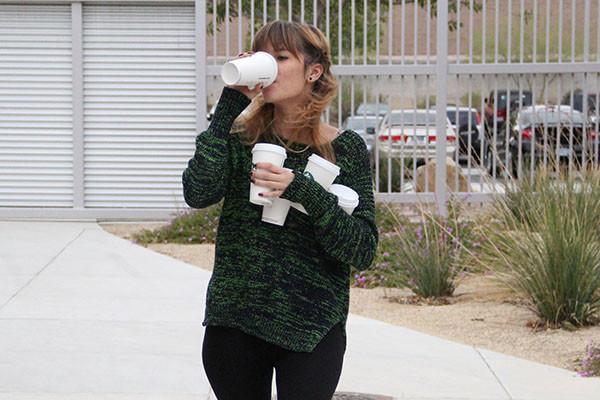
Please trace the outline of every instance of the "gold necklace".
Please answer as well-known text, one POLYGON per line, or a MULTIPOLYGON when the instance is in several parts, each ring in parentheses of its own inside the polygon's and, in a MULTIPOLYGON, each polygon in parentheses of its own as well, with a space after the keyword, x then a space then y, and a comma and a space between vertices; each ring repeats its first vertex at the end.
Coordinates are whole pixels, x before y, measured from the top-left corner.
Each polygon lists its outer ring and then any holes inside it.
POLYGON ((310 145, 306 145, 306 146, 304 149, 300 150, 294 150, 289 147, 287 143, 282 140, 279 136, 279 135, 274 132, 273 133, 273 134, 277 139, 285 148, 291 152, 298 154, 302 153, 309 149, 311 147, 310 145))

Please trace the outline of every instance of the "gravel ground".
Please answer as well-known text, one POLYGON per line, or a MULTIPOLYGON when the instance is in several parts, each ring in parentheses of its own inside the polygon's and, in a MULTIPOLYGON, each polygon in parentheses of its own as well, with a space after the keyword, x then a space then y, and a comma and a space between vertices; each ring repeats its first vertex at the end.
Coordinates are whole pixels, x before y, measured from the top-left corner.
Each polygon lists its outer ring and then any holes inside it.
MULTIPOLYGON (((476 346, 546 364, 574 370, 576 365, 575 360, 584 355, 586 345, 592 340, 600 343, 600 326, 584 328, 571 332, 564 330, 534 330, 528 327, 528 323, 535 321, 535 314, 522 305, 515 296, 495 286, 489 276, 474 275, 465 277, 457 289, 454 297, 449 304, 439 305, 416 304, 408 291, 397 289, 369 289, 351 288, 350 303, 350 312, 356 314, 376 319, 472 346, 476 346)), ((148 248, 210 271, 214 260, 214 245, 205 245, 150 244, 148 248)), ((112 223, 99 223, 106 231, 130 241, 132 233, 145 229, 156 228, 166 223, 112 223)))

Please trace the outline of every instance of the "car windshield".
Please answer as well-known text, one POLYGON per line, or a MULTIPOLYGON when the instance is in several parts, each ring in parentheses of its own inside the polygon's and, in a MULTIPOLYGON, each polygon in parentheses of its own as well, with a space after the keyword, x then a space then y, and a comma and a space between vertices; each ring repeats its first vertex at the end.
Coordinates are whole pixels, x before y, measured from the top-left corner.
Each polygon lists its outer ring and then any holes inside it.
POLYGON ((357 130, 364 130, 368 127, 377 127, 378 123, 378 120, 374 118, 368 118, 356 117, 354 118, 350 118, 347 123, 347 127, 348 129, 357 130))
POLYGON ((546 124, 550 125, 565 124, 570 124, 570 123, 582 125, 584 122, 582 114, 578 112, 573 112, 573 114, 569 111, 549 110, 541 110, 543 111, 531 112, 533 111, 522 112, 519 120, 520 124, 525 126, 534 124, 537 125, 546 124))
POLYGON ((387 112, 388 108, 387 104, 381 103, 377 105, 377 104, 372 103, 368 103, 366 104, 361 104, 358 108, 356 112, 357 115, 365 114, 367 115, 371 114, 372 115, 377 113, 382 114, 386 112, 387 112))
MULTIPOLYGON (((574 109, 581 111, 583 111, 583 95, 581 94, 577 94, 573 96, 573 105, 574 109)), ((590 95, 588 94, 588 110, 593 111, 596 109, 596 103, 594 94, 590 95)), ((563 104, 570 104, 570 96, 568 96, 566 100, 563 104)))
MULTIPOLYGON (((529 92, 522 92, 521 95, 522 106, 527 106, 532 105, 532 94, 529 92)), ((498 108, 506 108, 507 92, 498 92, 498 108)), ((514 106, 519 106, 519 91, 510 91, 510 103, 514 106)))
POLYGON ((412 111, 408 110, 401 113, 399 112, 391 114, 391 126, 410 125, 436 125, 436 112, 431 112, 415 113, 412 111))
MULTIPOLYGON (((469 112, 468 110, 460 111, 458 112, 459 122, 459 126, 468 126, 469 112)), ((456 111, 454 110, 447 111, 447 115, 450 121, 454 125, 456 125, 456 111)), ((477 115, 475 111, 470 111, 471 119, 471 125, 476 127, 477 123, 477 115)))

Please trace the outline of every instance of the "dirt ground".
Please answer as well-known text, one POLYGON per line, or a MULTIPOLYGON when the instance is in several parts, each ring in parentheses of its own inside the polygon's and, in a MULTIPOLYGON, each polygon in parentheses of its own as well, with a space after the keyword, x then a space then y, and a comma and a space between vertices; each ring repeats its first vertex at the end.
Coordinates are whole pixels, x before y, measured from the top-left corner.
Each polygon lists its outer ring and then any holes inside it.
MULTIPOLYGON (((513 295, 495 285, 489 276, 475 275, 465 277, 458 286, 451 304, 439 305, 415 304, 407 290, 378 288, 374 289, 351 288, 350 301, 350 312, 359 315, 376 319, 454 341, 495 351, 554 366, 575 370, 577 358, 584 355, 586 346, 591 340, 600 344, 600 326, 583 328, 573 332, 553 329, 534 330, 527 325, 535 320, 535 314, 522 305, 513 295)), ((214 260, 214 245, 203 245, 152 244, 146 247, 152 250, 175 258, 211 271, 214 260)), ((107 232, 131 241, 132 234, 141 230, 156 228, 166 223, 112 223, 99 223, 107 232)))

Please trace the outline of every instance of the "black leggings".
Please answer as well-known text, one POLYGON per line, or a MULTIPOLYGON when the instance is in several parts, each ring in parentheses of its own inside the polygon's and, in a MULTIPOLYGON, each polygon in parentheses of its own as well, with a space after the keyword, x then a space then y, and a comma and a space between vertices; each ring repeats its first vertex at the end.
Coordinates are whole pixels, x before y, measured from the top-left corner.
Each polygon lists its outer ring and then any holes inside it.
POLYGON ((276 371, 276 381, 278 400, 331 400, 340 377, 346 345, 346 339, 342 332, 341 323, 337 323, 328 333, 312 352, 296 352, 285 349, 234 328, 214 326, 206 326, 202 351, 203 364, 209 381, 218 400, 271 400, 273 367, 276 371))

